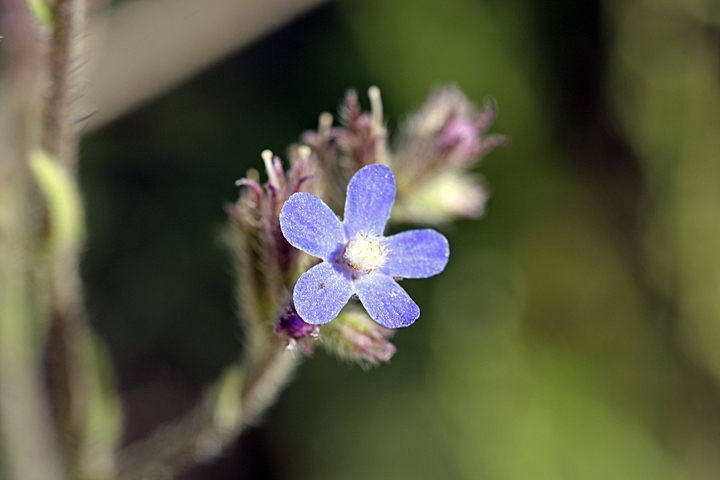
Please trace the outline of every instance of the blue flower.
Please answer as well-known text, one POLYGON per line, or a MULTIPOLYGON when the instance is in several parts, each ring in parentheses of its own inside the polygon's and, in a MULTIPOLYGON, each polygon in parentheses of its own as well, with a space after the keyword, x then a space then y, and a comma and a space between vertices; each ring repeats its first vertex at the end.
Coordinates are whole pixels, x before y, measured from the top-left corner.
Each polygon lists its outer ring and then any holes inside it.
POLYGON ((375 163, 360 169, 349 182, 345 205, 345 218, 342 222, 323 201, 310 193, 295 193, 285 203, 280 214, 280 224, 283 235, 291 245, 323 260, 301 276, 294 287, 293 298, 297 312, 305 322, 312 324, 324 324, 335 318, 351 296, 356 295, 374 321, 387 328, 396 328, 411 325, 419 316, 419 308, 395 280, 401 278, 426 278, 442 272, 448 262, 449 248, 447 238, 432 229, 413 230, 386 237, 383 232, 395 198, 395 180, 390 168, 375 163))

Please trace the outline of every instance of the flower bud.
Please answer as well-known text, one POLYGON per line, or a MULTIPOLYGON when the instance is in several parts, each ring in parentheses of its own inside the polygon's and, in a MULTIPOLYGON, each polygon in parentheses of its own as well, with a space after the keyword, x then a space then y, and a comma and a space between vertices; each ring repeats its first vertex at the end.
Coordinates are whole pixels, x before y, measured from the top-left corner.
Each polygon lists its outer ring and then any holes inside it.
POLYGON ((287 339, 287 346, 291 349, 299 348, 305 355, 309 354, 313 351, 320 332, 320 327, 305 322, 297 313, 294 306, 290 305, 280 319, 275 329, 276 333, 283 336, 287 339))
POLYGON ((267 325, 269 320, 282 306, 282 301, 288 297, 297 278, 307 267, 310 257, 290 246, 283 236, 279 224, 279 213, 286 200, 294 193, 301 191, 314 191, 314 177, 317 160, 306 148, 291 158, 291 166, 288 172, 284 172, 280 159, 267 150, 262 155, 269 181, 261 186, 256 170, 249 171, 247 177, 237 181, 236 185, 244 187, 237 202, 226 207, 232 226, 228 239, 236 258, 240 292, 239 298, 244 320, 253 325, 267 325))
POLYGON ((462 175, 454 171, 440 175, 416 190, 402 202, 397 203, 392 213, 394 220, 402 222, 416 222, 420 220, 424 223, 433 224, 440 224, 448 221, 453 218, 464 218, 479 219, 484 213, 484 209, 488 194, 478 177, 470 174, 462 175))
POLYGON ((388 340, 396 331, 383 327, 375 322, 364 312, 357 310, 352 307, 346 307, 337 318, 321 327, 321 340, 326 348, 340 357, 355 361, 364 367, 376 365, 382 362, 388 362, 396 352, 396 347, 388 340))
POLYGON ((428 99, 418 112, 411 116, 400 132, 390 161, 398 182, 397 202, 393 215, 396 220, 424 223, 441 223, 458 217, 477 218, 482 215, 487 194, 476 177, 468 174, 468 170, 489 150, 505 143, 504 137, 494 135, 484 135, 496 115, 496 105, 491 100, 480 114, 456 87, 446 86, 430 93, 428 99))

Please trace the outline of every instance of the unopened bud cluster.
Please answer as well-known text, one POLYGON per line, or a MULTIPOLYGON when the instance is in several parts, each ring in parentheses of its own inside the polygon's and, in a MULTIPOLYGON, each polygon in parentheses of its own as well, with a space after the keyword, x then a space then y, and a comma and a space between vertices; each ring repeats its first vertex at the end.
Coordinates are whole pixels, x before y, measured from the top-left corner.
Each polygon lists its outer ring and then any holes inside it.
POLYGON ((236 184, 243 187, 239 200, 227 208, 233 227, 232 243, 239 264, 241 316, 249 327, 284 337, 288 347, 309 355, 317 345, 367 366, 390 360, 396 349, 388 340, 396 327, 410 325, 420 313, 417 306, 395 282, 402 278, 423 278, 441 272, 448 260, 447 239, 433 230, 413 230, 389 237, 382 237, 387 219, 432 224, 459 218, 476 218, 482 215, 487 197, 480 178, 469 172, 485 152, 504 143, 503 137, 485 134, 497 113, 493 102, 478 112, 455 87, 447 86, 432 91, 425 104, 400 129, 391 148, 384 122, 379 88, 373 87, 369 92, 371 111, 363 111, 354 90, 348 93, 340 109, 340 126, 333 126, 332 114, 321 114, 317 131, 306 132, 289 150, 289 169, 283 169, 280 159, 268 151, 262 154, 268 181, 261 185, 259 173, 252 170, 236 184), (365 213, 357 208, 357 201, 377 201, 378 212, 365 213), (351 304, 338 312, 350 297, 360 298, 368 313, 361 311, 351 304), (345 203, 345 223, 339 223, 333 212, 342 212, 345 203), (388 305, 395 297, 404 304, 388 305))

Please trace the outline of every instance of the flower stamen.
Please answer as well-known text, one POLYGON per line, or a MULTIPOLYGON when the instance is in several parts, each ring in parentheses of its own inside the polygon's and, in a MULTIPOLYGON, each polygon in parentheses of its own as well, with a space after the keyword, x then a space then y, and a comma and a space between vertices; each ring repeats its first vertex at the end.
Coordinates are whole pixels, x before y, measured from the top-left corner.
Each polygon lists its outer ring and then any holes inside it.
POLYGON ((378 237, 364 234, 358 234, 354 239, 347 244, 344 251, 344 258, 346 262, 352 269, 366 274, 372 272, 380 266, 384 260, 384 250, 379 241, 378 237))

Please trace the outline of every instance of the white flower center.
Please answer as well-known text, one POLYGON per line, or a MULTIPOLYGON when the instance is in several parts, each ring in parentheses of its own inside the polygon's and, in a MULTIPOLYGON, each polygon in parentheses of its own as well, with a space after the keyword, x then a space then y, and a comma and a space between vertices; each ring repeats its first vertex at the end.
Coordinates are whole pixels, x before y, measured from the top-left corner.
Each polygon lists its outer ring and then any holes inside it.
POLYGON ((344 258, 348 265, 354 270, 360 271, 364 273, 370 273, 380 266, 384 260, 384 252, 378 237, 373 237, 363 234, 358 234, 353 240, 349 242, 344 251, 344 258))

